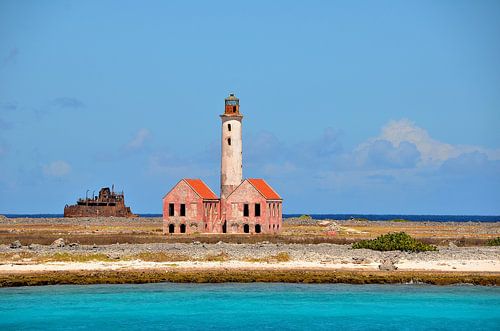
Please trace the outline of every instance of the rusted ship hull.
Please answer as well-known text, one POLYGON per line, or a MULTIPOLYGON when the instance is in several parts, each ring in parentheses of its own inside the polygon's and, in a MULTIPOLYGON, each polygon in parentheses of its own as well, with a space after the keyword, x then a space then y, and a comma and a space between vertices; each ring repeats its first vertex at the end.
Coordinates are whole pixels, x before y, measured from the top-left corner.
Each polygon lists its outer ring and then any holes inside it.
POLYGON ((137 215, 132 213, 129 207, 115 206, 89 206, 73 205, 71 206, 66 206, 64 209, 64 217, 120 217, 136 217, 137 215))
POLYGON ((114 188, 110 190, 108 187, 100 189, 98 196, 87 197, 84 199, 79 199, 75 205, 65 206, 64 211, 64 217, 136 217, 137 215, 133 214, 130 208, 125 205, 124 195, 123 192, 119 193, 114 193, 114 188))

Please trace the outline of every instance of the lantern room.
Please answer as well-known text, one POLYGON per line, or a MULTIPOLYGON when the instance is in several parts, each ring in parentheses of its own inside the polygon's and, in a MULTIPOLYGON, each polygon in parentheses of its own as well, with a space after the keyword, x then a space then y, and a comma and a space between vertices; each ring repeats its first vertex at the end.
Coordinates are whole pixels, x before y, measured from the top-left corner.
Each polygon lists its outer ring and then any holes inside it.
POLYGON ((225 114, 223 115, 229 115, 229 116, 233 115, 236 116, 240 115, 239 110, 239 99, 233 94, 235 93, 231 93, 226 99, 225 97, 225 114))

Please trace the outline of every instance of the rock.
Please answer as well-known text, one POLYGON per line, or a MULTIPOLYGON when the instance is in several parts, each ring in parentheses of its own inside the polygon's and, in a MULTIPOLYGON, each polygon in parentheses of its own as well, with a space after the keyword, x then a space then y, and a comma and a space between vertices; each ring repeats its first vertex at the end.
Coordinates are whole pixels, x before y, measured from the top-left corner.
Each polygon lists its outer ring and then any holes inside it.
POLYGON ((330 223, 330 221, 323 220, 325 221, 321 221, 317 223, 318 225, 323 226, 328 226, 330 223))
POLYGON ((72 243, 71 243, 67 246, 74 248, 79 246, 79 244, 74 242, 72 243))
POLYGON ((28 248, 28 249, 33 250, 34 250, 40 247, 41 246, 37 244, 33 244, 33 243, 29 245, 28 248))
POLYGON ((59 238, 55 240, 51 245, 53 247, 63 247, 65 246, 65 242, 63 238, 59 238))
POLYGON ((457 248, 458 247, 454 242, 450 241, 448 244, 448 247, 451 248, 457 248))
POLYGON ((352 257, 353 263, 358 264, 369 264, 373 262, 370 259, 362 257, 354 257, 353 258, 352 257))
POLYGON ((120 255, 116 253, 111 253, 107 254, 107 256, 109 259, 118 260, 120 259, 120 255))
POLYGON ((2 215, 0 215, 0 221, 3 221, 1 222, 6 221, 9 219, 5 216, 3 215, 2 215))
POLYGON ((22 246, 21 242, 18 240, 15 241, 10 244, 10 248, 14 249, 21 248, 22 246))
POLYGON ((195 245, 199 245, 202 243, 199 241, 193 241, 192 243, 195 245))
POLYGON ((397 269, 397 268, 394 264, 392 260, 388 259, 384 260, 382 260, 380 265, 379 266, 379 270, 386 271, 393 271, 397 269))
POLYGON ((337 223, 332 221, 333 222, 329 222, 328 226, 328 230, 331 231, 337 232, 341 230, 341 228, 337 223))

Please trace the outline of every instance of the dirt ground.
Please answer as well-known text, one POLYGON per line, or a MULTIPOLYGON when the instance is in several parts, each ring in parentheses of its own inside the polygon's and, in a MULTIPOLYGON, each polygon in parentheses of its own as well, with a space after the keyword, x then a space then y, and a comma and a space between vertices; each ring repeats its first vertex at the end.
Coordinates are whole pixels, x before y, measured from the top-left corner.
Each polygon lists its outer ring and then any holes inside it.
POLYGON ((44 218, 40 219, 32 218, 18 218, 14 219, 0 218, 0 244, 9 244, 18 239, 24 245, 35 244, 48 245, 58 238, 63 238, 67 242, 73 242, 85 245, 95 245, 149 243, 189 243, 198 241, 204 243, 216 243, 220 241, 231 243, 253 243, 267 241, 273 243, 302 243, 306 244, 327 243, 336 243, 341 244, 354 242, 364 239, 373 238, 386 233, 403 231, 416 238, 428 243, 439 245, 447 245, 451 242, 458 246, 481 246, 491 239, 500 236, 500 222, 494 223, 464 222, 418 222, 349 220, 345 221, 331 220, 323 221, 292 219, 285 219, 281 235, 277 236, 261 234, 257 235, 199 234, 187 234, 163 235, 161 218, 44 218))

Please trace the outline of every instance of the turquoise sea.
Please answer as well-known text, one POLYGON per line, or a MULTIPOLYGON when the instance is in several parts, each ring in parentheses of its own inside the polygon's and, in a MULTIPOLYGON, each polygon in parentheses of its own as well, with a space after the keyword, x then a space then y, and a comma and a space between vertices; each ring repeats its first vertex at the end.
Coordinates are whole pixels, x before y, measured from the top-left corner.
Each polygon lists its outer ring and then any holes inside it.
POLYGON ((180 284, 165 283, 161 284, 21 287, 0 289, 0 330, 151 330, 155 329, 174 330, 202 329, 207 330, 287 330, 303 329, 316 330, 500 330, 500 288, 473 286, 383 285, 366 285, 326 284, 316 285, 269 283, 239 284, 180 284))

